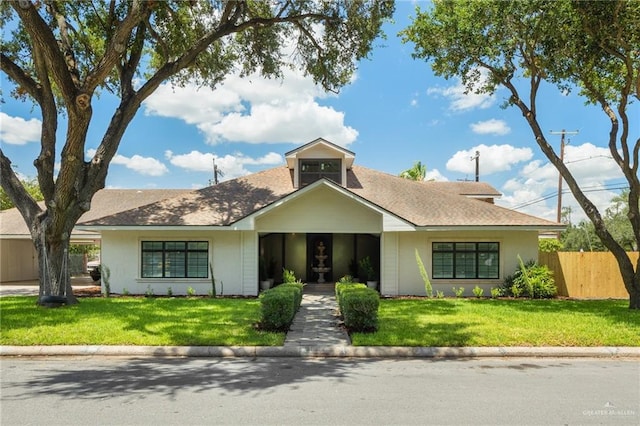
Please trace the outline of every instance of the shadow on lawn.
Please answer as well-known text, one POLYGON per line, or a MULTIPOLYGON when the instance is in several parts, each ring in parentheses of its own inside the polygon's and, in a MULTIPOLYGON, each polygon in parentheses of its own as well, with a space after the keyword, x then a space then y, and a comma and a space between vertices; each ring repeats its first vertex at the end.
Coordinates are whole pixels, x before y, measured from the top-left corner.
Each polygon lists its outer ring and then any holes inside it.
POLYGON ((294 387, 302 383, 319 378, 346 381, 353 375, 356 366, 377 360, 326 359, 320 360, 297 358, 220 359, 141 358, 141 359, 113 360, 96 365, 84 366, 80 363, 74 366, 52 368, 45 363, 38 376, 26 381, 5 386, 17 387, 13 400, 28 400, 43 395, 50 397, 54 395, 61 398, 102 399, 117 396, 125 396, 151 392, 164 395, 172 400, 178 392, 199 392, 218 391, 241 394, 268 392, 272 389, 283 385, 294 387))

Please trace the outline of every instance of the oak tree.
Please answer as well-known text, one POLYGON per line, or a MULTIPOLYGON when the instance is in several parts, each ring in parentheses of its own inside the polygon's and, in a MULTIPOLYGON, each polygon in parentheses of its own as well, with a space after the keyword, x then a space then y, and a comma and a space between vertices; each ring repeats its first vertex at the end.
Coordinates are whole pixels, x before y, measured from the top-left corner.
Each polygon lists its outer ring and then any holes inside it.
POLYGON ((350 80, 359 59, 367 56, 375 39, 381 34, 381 24, 393 15, 393 2, 360 0, 245 0, 199 0, 182 1, 102 0, 66 1, 17 0, 0 2, 0 22, 4 36, 1 42, 0 69, 15 86, 10 95, 34 102, 42 116, 40 151, 34 163, 46 206, 42 209, 25 189, 12 169, 10 159, 0 150, 0 183, 27 223, 40 260, 40 296, 64 296, 70 304, 75 302, 64 266, 71 232, 79 217, 90 209, 93 195, 104 186, 109 166, 128 126, 144 101, 165 81, 180 84, 190 81, 213 88, 232 72, 239 71, 244 76, 257 72, 270 77, 279 77, 284 67, 297 67, 327 90, 336 91, 350 80), (100 91, 110 91, 120 99, 92 159, 85 161, 87 134, 100 91), (61 114, 67 115, 63 140, 57 140, 61 114), (53 172, 56 161, 60 164, 59 172, 53 172))

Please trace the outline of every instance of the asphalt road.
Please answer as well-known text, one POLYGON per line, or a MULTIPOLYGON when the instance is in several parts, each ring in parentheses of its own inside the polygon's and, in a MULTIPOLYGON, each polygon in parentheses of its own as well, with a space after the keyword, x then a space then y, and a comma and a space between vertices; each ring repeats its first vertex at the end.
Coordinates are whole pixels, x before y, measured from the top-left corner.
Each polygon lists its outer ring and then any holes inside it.
POLYGON ((335 359, 273 358, 241 359, 76 357, 72 358, 4 358, 0 360, 1 374, 1 425, 108 425, 194 425, 217 424, 243 425, 264 424, 300 425, 483 424, 499 425, 640 424, 640 364, 637 360, 557 359, 478 359, 472 360, 388 359, 335 359))

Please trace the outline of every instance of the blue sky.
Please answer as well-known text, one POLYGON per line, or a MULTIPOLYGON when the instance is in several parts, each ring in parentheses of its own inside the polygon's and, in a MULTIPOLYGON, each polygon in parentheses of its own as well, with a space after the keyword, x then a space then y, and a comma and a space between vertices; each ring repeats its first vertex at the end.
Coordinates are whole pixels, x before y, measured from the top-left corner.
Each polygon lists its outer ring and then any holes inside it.
MULTIPOLYGON (((377 40, 370 59, 361 62, 352 82, 337 95, 325 93, 302 75, 287 71, 283 81, 231 76, 216 90, 163 86, 143 106, 125 134, 107 179, 107 188, 199 188, 207 185, 212 177, 212 158, 225 174, 224 180, 284 164, 283 153, 320 136, 356 152, 356 164, 396 175, 417 161, 427 165, 429 179, 456 181, 475 178, 473 152, 480 151, 480 179, 491 184, 504 194, 498 204, 549 219, 556 218, 558 175, 536 145, 528 125, 515 108, 501 109, 507 91, 500 89, 494 96, 465 95, 457 79, 447 80, 434 76, 428 63, 411 58, 413 45, 402 45, 396 33, 409 25, 415 2, 399 1, 393 23, 385 25, 387 40, 377 40)), ((539 96, 539 120, 544 131, 579 130, 579 134, 570 136, 565 153, 566 161, 582 186, 594 189, 589 195, 603 209, 625 181, 609 155, 607 144, 609 121, 599 108, 586 105, 576 93, 564 94, 553 87, 543 87, 539 96)), ((39 150, 40 115, 38 110, 8 97, 10 85, 2 73, 4 103, 0 115, 0 141, 4 152, 23 176, 33 177, 36 173, 32 164, 39 150)), ((87 143, 87 159, 97 146, 116 105, 116 99, 106 93, 93 100, 94 118, 87 143)), ((568 193, 563 196, 564 205, 573 205, 573 221, 585 217, 568 193)), ((549 140, 558 150, 561 137, 547 133, 549 140)), ((630 139, 637 138, 640 119, 636 120, 630 139)), ((640 108, 636 105, 629 112, 630 117, 640 117, 640 108)), ((64 140, 64 126, 60 126, 59 142, 64 140)))

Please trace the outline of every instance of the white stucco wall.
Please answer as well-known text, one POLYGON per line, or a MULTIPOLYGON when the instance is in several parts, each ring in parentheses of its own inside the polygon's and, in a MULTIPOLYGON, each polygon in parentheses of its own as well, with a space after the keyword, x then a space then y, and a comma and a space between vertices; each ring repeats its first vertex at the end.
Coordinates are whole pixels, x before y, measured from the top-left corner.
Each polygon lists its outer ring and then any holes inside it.
POLYGON ((291 200, 283 206, 273 209, 257 218, 255 222, 256 230, 260 232, 296 232, 319 233, 379 233, 382 229, 381 214, 342 194, 325 186, 320 186, 296 198, 291 200))
POLYGON ((0 239, 0 282, 37 280, 39 276, 37 255, 31 239, 0 239))
POLYGON ((187 293, 187 288, 192 287, 198 294, 207 295, 212 288, 210 278, 202 279, 178 279, 140 278, 141 240, 164 240, 209 241, 209 261, 212 265, 217 283, 217 290, 219 294, 223 282, 225 295, 256 295, 258 291, 257 266, 257 236, 252 232, 213 231, 209 232, 189 231, 103 231, 102 236, 102 264, 111 270, 110 285, 112 293, 122 293, 125 289, 132 294, 144 294, 149 287, 157 295, 166 295, 170 286, 174 295, 183 295, 187 293))
POLYGON ((459 242, 500 242, 500 278, 495 280, 485 279, 454 280, 450 279, 431 279, 433 291, 443 291, 446 296, 454 296, 452 287, 465 287, 465 296, 473 296, 472 289, 477 285, 484 289, 484 296, 490 296, 490 289, 501 285, 506 276, 513 274, 519 265, 517 256, 520 255, 525 262, 531 259, 537 259, 538 253, 538 233, 534 231, 466 231, 463 235, 460 231, 434 232, 404 232, 394 233, 397 238, 397 265, 393 265, 393 258, 388 256, 393 253, 392 245, 396 244, 393 238, 387 233, 383 234, 381 251, 385 257, 383 273, 382 293, 390 295, 425 295, 424 283, 420 275, 415 256, 416 247, 430 277, 432 276, 432 242, 442 241, 459 242), (397 293, 393 292, 397 287, 397 293))

